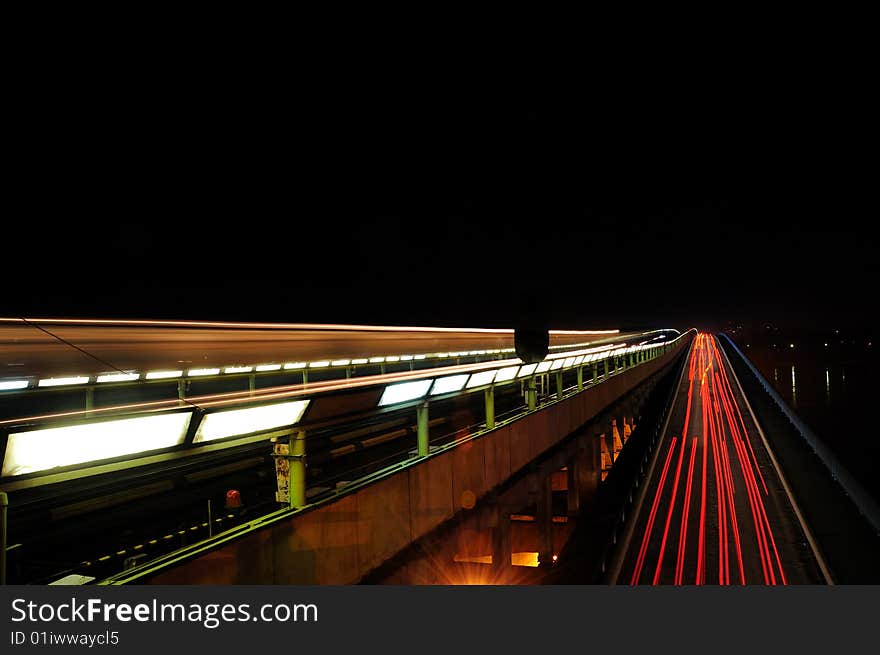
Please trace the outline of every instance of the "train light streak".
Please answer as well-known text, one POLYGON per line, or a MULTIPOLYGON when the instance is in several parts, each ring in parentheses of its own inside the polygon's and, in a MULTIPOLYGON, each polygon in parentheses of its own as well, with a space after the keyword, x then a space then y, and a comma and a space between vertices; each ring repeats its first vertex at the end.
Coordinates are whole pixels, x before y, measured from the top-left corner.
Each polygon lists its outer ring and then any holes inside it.
POLYGON ((202 369, 192 369, 187 372, 188 377, 198 377, 216 375, 220 373, 220 368, 204 368, 202 369))
POLYGON ((202 420, 194 438, 194 443, 206 442, 229 437, 254 433, 293 425, 297 423, 308 406, 310 400, 299 400, 269 405, 242 409, 219 411, 207 414, 202 420))
POLYGON ((172 413, 51 428, 10 434, 6 454, 3 462, 2 477, 14 476, 43 471, 55 468, 128 455, 132 455, 179 445, 183 442, 191 416, 190 412, 172 413))
POLYGON ((0 382, 0 391, 5 390, 15 390, 27 388, 29 384, 29 380, 5 380, 0 382))
POLYGON ((461 375, 455 375, 436 379, 431 390, 431 395, 437 395, 460 391, 466 383, 469 376, 466 374, 461 375))
POLYGON ((140 376, 138 373, 113 373, 111 374, 107 374, 99 375, 96 380, 97 383, 122 382, 138 380, 140 376))
POLYGON ((84 384, 89 382, 89 376, 71 376, 73 377, 53 378, 43 379, 39 380, 38 385, 40 387, 50 387, 71 385, 84 384))
POLYGON ((498 370, 494 381, 497 383, 505 382, 513 379, 517 376, 517 372, 520 370, 520 366, 512 366, 510 367, 506 367, 498 370))
POLYGON ((391 385, 386 387, 379 402, 379 406, 385 406, 418 399, 424 397, 431 386, 433 379, 424 379, 411 382, 407 382, 391 385))
POLYGON ((182 377, 184 371, 180 370, 172 370, 170 371, 156 371, 148 372, 145 376, 147 380, 172 379, 182 377))
POLYGON ((233 367, 227 367, 224 369, 224 373, 228 374, 245 373, 249 373, 253 371, 253 366, 235 366, 233 367))
POLYGON ((496 370, 490 370, 472 374, 466 386, 468 389, 491 384, 495 378, 496 370))
POLYGON ((538 364, 529 364, 521 367, 518 372, 517 377, 526 377, 534 374, 538 367, 538 364))

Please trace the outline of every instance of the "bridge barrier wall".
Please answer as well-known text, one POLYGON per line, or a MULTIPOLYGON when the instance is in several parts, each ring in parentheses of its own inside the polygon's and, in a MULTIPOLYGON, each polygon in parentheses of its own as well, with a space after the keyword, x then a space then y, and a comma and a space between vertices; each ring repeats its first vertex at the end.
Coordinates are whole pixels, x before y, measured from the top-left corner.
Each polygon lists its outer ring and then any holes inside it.
POLYGON ((691 340, 681 338, 668 352, 567 397, 541 407, 531 413, 459 442, 457 446, 431 455, 336 500, 310 508, 249 532, 230 542, 168 568, 136 579, 151 584, 353 584, 410 544, 460 512, 598 415, 602 410, 675 360, 691 340))

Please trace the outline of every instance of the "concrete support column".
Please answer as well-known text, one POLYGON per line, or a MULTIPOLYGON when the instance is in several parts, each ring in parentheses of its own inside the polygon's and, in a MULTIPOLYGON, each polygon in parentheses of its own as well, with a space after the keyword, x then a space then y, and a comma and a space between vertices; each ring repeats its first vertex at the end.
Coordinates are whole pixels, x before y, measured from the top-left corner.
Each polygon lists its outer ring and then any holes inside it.
POLYGON ((577 516, 580 510, 580 496, 578 488, 578 467, 581 465, 577 458, 573 458, 567 465, 567 516, 572 517, 577 516))
POLYGON ((428 401, 420 403, 417 407, 417 451, 419 456, 426 456, 429 452, 428 401))
POLYGON ((502 575, 511 565, 511 532, 510 509, 501 503, 497 503, 494 513, 494 524, 492 528, 492 567, 495 574, 493 579, 504 582, 502 575))
POLYGON ((484 391, 485 402, 485 409, 486 425, 487 429, 493 429, 495 426, 494 392, 494 386, 491 386, 484 391))
POLYGON ((549 473, 539 472, 539 486, 535 519, 535 524, 538 531, 538 553, 539 567, 552 566, 553 544, 552 503, 552 479, 549 473))
POLYGON ((290 476, 289 485, 289 504, 291 508, 303 507, 306 503, 306 431, 298 430, 291 435, 289 445, 289 472, 290 476))
MULTIPOLYGON (((570 465, 574 475, 574 480, 569 476, 569 495, 573 491, 577 496, 576 505, 579 511, 583 511, 592 502, 601 479, 601 456, 598 437, 599 432, 584 436, 583 443, 579 447, 574 460, 570 465)), ((573 507, 570 499, 569 508, 573 507)))

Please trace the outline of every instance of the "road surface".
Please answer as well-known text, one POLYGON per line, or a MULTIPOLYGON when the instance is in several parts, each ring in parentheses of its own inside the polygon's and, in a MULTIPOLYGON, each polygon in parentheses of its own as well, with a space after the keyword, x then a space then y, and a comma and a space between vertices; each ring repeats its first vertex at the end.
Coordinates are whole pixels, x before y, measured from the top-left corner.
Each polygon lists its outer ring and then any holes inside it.
POLYGON ((632 584, 720 585, 814 583, 825 582, 765 445, 741 395, 738 384, 714 336, 701 332, 696 338, 670 414, 670 420, 656 454, 632 529, 624 543, 625 557, 617 582, 632 584))

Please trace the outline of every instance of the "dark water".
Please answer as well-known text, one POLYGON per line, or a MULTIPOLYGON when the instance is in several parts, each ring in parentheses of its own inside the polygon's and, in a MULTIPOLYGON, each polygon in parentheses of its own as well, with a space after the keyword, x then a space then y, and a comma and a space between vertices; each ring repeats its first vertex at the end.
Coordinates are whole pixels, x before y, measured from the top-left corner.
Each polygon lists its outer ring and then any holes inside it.
POLYGON ((795 411, 825 443, 874 498, 880 500, 880 432, 875 414, 880 402, 880 389, 877 385, 879 344, 872 333, 864 331, 834 331, 784 330, 766 326, 758 329, 727 331, 741 349, 795 411))

